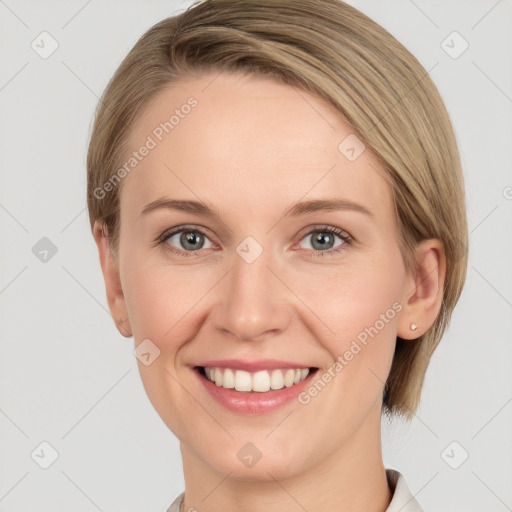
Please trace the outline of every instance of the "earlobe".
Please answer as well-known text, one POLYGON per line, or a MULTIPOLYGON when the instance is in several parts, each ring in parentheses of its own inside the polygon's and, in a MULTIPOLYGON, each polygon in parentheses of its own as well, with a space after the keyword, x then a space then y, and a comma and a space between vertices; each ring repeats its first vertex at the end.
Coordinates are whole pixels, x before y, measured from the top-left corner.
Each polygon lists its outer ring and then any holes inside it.
POLYGON ((101 266, 105 284, 108 305, 117 328, 124 337, 132 337, 132 332, 127 312, 125 299, 121 284, 118 265, 114 259, 111 252, 106 227, 101 221, 95 221, 93 228, 93 235, 98 249, 101 266))
POLYGON ((431 239, 420 242, 415 250, 416 268, 407 281, 407 287, 404 291, 403 309, 399 319, 397 335, 403 340, 414 340, 423 335, 434 323, 439 313, 443 298, 444 282, 446 271, 446 260, 442 242, 437 239, 431 239))

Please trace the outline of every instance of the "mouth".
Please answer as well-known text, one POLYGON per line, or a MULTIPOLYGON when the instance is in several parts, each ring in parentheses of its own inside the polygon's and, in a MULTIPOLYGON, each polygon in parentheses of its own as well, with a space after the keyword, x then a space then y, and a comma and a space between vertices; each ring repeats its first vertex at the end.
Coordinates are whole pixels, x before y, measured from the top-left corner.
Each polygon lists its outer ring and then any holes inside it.
POLYGON ((234 369, 222 367, 211 367, 197 366, 193 369, 205 380, 216 385, 217 387, 241 393, 267 393, 278 392, 287 388, 292 388, 311 378, 318 371, 318 367, 300 368, 277 368, 252 372, 238 369, 234 369))

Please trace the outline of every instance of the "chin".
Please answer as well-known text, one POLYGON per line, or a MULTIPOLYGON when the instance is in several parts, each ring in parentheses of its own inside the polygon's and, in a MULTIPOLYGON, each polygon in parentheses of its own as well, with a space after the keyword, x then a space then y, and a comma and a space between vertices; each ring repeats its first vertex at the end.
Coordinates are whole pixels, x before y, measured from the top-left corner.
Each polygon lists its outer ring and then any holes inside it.
MULTIPOLYGON (((269 447, 258 450, 254 445, 247 443, 239 444, 235 440, 236 448, 226 450, 221 454, 217 454, 208 458, 203 458, 204 462, 217 472, 239 481, 269 481, 285 479, 293 476, 301 471, 304 464, 304 449, 298 446, 296 457, 285 455, 283 448, 269 447)), ((285 451, 290 452, 291 448, 285 451)))

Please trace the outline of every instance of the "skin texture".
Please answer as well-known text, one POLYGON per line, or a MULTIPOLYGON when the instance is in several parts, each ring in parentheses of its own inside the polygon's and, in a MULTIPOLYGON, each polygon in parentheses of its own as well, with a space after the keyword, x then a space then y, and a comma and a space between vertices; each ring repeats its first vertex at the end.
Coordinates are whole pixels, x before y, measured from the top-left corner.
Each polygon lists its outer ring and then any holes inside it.
POLYGON ((383 388, 390 369, 397 335, 412 342, 433 324, 441 303, 445 264, 441 243, 436 240, 423 241, 417 248, 418 271, 414 275, 406 271, 398 244, 398 231, 390 187, 379 164, 367 149, 352 162, 337 147, 352 132, 332 108, 312 95, 263 77, 211 73, 174 83, 152 100, 131 130, 130 147, 137 150, 157 126, 194 95, 198 104, 137 166, 121 183, 121 222, 118 258, 113 258, 100 222, 94 227, 110 310, 122 335, 134 337, 136 346, 148 337, 160 349, 160 356, 149 366, 138 363, 146 393, 162 419, 180 440, 186 488, 184 507, 200 510, 297 511, 300 505, 309 510, 385 511, 391 499, 382 459, 380 425, 383 388), (210 398, 192 368, 206 359, 232 358, 249 359, 277 358, 327 370, 364 328, 371 326, 397 301, 402 308, 307 406, 294 401, 269 414, 246 416, 226 410, 210 398), (355 211, 317 211, 296 218, 283 215, 296 202, 324 198, 343 198, 365 206, 374 216, 355 211), (218 217, 208 218, 192 213, 160 209, 141 215, 143 207, 161 198, 201 201, 218 211, 218 217), (190 224, 206 235, 203 248, 195 252, 180 244, 179 234, 159 245, 154 241, 168 229, 190 224), (354 239, 335 252, 343 241, 337 237, 323 252, 314 244, 315 229, 324 225, 338 227, 354 239), (235 250, 250 235, 264 250, 250 265, 235 250), (262 453, 262 458, 250 469, 240 462, 236 453, 249 441, 262 453), (182 254, 166 252, 165 245, 173 247, 182 254), (414 332, 408 327, 413 320, 419 327, 414 332))

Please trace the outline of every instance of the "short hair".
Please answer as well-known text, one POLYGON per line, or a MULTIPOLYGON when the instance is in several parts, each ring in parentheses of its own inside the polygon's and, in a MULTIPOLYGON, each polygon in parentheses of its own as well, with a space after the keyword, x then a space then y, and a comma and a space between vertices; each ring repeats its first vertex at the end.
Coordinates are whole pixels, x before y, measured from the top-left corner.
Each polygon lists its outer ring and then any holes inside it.
POLYGON ((383 412, 411 420, 418 407, 425 374, 431 357, 448 325, 466 279, 468 239, 464 184, 458 147, 448 113, 437 89, 427 72, 413 55, 384 28, 356 9, 339 0, 203 0, 179 14, 165 19, 152 26, 137 42, 121 63, 106 88, 97 109, 87 157, 87 199, 91 228, 96 220, 104 222, 114 256, 118 247, 120 183, 113 184, 114 176, 126 153, 129 132, 149 101, 172 83, 210 71, 244 73, 270 78, 312 93, 333 107, 383 167, 391 188, 399 231, 399 246, 407 269, 415 269, 414 248, 419 241, 436 238, 443 243, 446 260, 446 274, 440 311, 433 325, 417 340, 407 341, 397 337, 392 365, 383 396, 383 412), (106 194, 102 186, 110 180, 112 185, 106 194))

